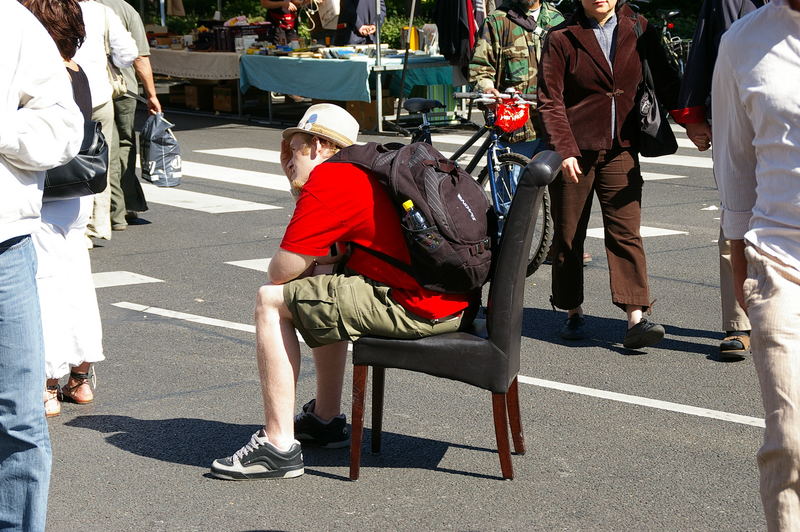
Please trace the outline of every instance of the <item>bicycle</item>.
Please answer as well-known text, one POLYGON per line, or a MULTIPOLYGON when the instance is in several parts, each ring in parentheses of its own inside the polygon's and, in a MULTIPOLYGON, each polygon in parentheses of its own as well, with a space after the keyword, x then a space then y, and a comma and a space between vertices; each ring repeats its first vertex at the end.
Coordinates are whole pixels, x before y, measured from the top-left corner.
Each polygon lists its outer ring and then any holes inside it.
MULTIPOLYGON (((497 235, 499 239, 518 181, 530 159, 520 154, 511 152, 510 148, 504 148, 499 145, 500 133, 495 125, 495 114, 492 108, 497 99, 490 95, 481 93, 454 93, 456 99, 469 99, 477 102, 484 115, 484 125, 462 146, 451 156, 451 160, 456 161, 482 137, 489 135, 464 169, 471 174, 485 155, 487 163, 476 178, 481 187, 489 186, 489 197, 497 218, 497 235)), ((553 223, 550 214, 550 194, 545 190, 543 201, 533 235, 526 275, 530 276, 543 264, 547 256, 553 236, 553 223)), ((421 113, 423 123, 413 132, 411 141, 432 143, 430 127, 427 115, 431 110, 444 106, 439 101, 414 98, 404 102, 403 107, 410 113, 421 113)), ((531 95, 519 95, 516 100, 524 101, 529 105, 536 105, 530 101, 536 96, 531 95)), ((512 95, 502 95, 502 99, 510 99, 512 95)))
POLYGON ((661 36, 664 47, 670 59, 676 67, 681 77, 684 75, 686 62, 687 62, 692 41, 691 39, 684 39, 679 36, 673 36, 670 31, 676 26, 672 20, 680 14, 679 10, 675 9, 673 10, 658 10, 656 14, 661 23, 661 36))

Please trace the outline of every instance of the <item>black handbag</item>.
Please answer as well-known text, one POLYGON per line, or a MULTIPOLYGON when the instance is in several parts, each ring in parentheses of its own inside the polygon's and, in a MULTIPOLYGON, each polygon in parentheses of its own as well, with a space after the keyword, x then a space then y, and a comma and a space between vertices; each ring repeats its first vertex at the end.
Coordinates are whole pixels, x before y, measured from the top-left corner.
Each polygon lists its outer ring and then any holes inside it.
MULTIPOLYGON (((651 72, 645 52, 641 57, 642 67, 642 81, 638 87, 635 102, 635 108, 638 113, 639 131, 636 147, 641 155, 647 157, 655 157, 673 154, 677 151, 678 147, 676 139, 668 121, 667 113, 658 102, 651 72)), ((642 35, 642 29, 637 16, 634 30, 638 40, 642 35)))
POLYGON ((68 163, 46 171, 43 199, 50 200, 69 199, 102 192, 107 187, 107 175, 109 163, 109 153, 108 146, 101 130, 101 123, 86 119, 84 126, 84 136, 79 153, 68 163))

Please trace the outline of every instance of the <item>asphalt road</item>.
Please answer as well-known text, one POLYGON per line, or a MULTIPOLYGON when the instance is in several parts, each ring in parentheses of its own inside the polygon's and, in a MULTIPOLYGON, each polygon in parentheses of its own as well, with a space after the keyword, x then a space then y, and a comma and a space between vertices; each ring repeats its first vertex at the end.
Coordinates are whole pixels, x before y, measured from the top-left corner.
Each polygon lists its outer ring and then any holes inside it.
MULTIPOLYGON (((564 316, 549 307, 549 268, 536 272, 526 285, 520 392, 528 453, 513 458, 516 480, 500 481, 488 392, 457 383, 400 371, 388 372, 383 453, 375 456, 364 450, 360 481, 347 481, 348 450, 306 450, 306 476, 286 481, 225 482, 207 475, 210 463, 239 449, 262 422, 252 318, 256 289, 265 279, 266 259, 275 252, 294 205, 282 183, 276 157, 280 130, 218 119, 173 115, 187 173, 178 189, 146 189, 151 209, 141 216, 150 223, 130 227, 90 251, 103 323, 106 361, 97 365, 96 401, 90 406, 64 405, 62 416, 49 420, 54 453, 48 530, 507 530, 763 530, 755 456, 762 437, 762 409, 752 360, 720 364, 711 358, 721 339, 717 268, 718 202, 708 156, 682 146, 676 158, 642 164, 649 176, 644 188, 643 223, 649 235, 645 240, 654 306, 653 319, 665 325, 668 337, 658 346, 633 355, 622 348, 625 315, 611 304, 603 240, 589 237, 586 246, 595 258, 585 270, 589 340, 567 344, 557 336, 564 316)), ((298 405, 313 397, 313 367, 306 347, 298 390, 298 405)), ((349 414, 350 372, 348 368, 343 409, 349 414)), ((596 208, 589 228, 602 227, 596 208)))

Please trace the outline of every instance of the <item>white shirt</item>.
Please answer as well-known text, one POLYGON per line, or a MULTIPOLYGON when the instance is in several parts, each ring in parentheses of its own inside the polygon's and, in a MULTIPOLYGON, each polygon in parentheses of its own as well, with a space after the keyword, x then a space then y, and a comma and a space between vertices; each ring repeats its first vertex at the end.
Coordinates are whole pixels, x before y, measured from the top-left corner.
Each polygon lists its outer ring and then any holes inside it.
POLYGON ((787 0, 774 0, 768 4, 736 22, 725 34, 721 42, 712 85, 714 168, 722 204, 722 226, 726 239, 744 239, 759 250, 800 271, 800 13, 790 7, 787 0))
POLYGON ((105 43, 106 21, 108 21, 108 33, 112 62, 120 68, 129 67, 138 56, 138 49, 134 40, 113 10, 93 0, 84 0, 79 2, 83 15, 86 32, 86 37, 84 42, 75 54, 74 59, 84 70, 88 79, 92 96, 92 107, 94 108, 111 100, 112 94, 112 89, 108 79, 105 43))
POLYGON ((62 59, 52 39, 36 18, 24 7, 16 1, 2 0, 0 4, 0 20, 4 20, 4 29, 0 34, 0 108, 0 242, 22 235, 30 234, 38 228, 41 208, 44 170, 63 164, 77 154, 83 135, 83 117, 74 101, 70 82, 62 59))

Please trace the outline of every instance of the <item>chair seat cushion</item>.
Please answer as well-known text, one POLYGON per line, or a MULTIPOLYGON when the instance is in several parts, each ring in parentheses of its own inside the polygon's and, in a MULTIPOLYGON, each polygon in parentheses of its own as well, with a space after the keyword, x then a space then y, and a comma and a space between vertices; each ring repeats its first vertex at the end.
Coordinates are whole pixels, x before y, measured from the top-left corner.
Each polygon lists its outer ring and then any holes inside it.
POLYGON ((373 337, 363 337, 353 343, 353 364, 405 369, 463 382, 497 393, 505 393, 514 377, 517 370, 509 371, 508 364, 508 357, 498 349, 489 340, 464 332, 455 332, 411 340, 404 340, 373 337))

